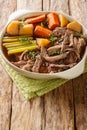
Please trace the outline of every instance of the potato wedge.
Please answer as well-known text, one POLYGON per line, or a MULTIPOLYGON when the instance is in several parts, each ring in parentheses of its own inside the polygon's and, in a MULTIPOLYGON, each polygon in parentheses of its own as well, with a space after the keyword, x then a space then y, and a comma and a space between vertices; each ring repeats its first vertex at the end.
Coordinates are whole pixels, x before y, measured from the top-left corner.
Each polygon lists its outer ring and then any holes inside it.
POLYGON ((71 21, 68 25, 67 23, 67 28, 75 31, 81 33, 82 29, 82 27, 78 22, 74 21, 72 23, 71 21))
POLYGON ((27 24, 25 25, 19 29, 19 35, 27 35, 32 36, 33 34, 34 27, 33 24, 27 24))
POLYGON ((60 21, 60 25, 61 27, 65 27, 68 23, 69 22, 67 18, 65 17, 63 16, 65 15, 60 14, 59 17, 60 21))
POLYGON ((43 38, 37 38, 36 40, 39 47, 43 46, 47 46, 51 41, 47 39, 43 38))
POLYGON ((9 35, 18 35, 19 22, 20 21, 13 21, 7 26, 7 30, 6 30, 9 35))

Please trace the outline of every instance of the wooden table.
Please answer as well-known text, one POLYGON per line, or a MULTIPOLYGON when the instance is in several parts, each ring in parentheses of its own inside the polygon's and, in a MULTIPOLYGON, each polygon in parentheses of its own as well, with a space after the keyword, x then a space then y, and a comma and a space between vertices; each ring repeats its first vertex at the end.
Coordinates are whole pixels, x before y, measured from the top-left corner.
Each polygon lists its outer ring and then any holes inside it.
MULTIPOLYGON (((38 97, 33 99, 29 101, 26 100, 10 78, 4 69, 0 64, 0 130, 87 130, 87 74, 82 75, 79 77, 73 80, 71 80, 67 83, 55 90, 41 97, 38 97)), ((71 15, 75 18, 82 22, 86 27, 87 25, 87 1, 85 0, 0 0, 0 31, 6 23, 7 21, 8 16, 14 11, 20 9, 27 9, 40 11, 43 10, 47 11, 50 10, 54 10, 56 11, 61 10, 71 15)))

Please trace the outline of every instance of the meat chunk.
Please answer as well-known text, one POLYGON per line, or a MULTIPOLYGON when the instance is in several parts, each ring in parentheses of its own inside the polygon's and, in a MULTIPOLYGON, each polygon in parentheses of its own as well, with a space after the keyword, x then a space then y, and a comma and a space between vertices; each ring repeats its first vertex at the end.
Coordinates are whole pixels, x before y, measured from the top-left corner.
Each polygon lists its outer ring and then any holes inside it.
POLYGON ((70 38, 70 45, 68 46, 72 47, 74 44, 74 37, 72 33, 69 38, 70 38))
POLYGON ((72 30, 68 29, 67 28, 66 33, 69 37, 71 34, 75 35, 77 33, 72 30))
POLYGON ((19 56, 19 60, 25 60, 25 61, 29 59, 28 50, 25 51, 19 56))
POLYGON ((26 64, 21 67, 21 69, 31 71, 32 67, 33 67, 34 63, 32 60, 28 60, 26 64))
POLYGON ((69 44, 69 38, 67 34, 68 33, 65 33, 63 42, 62 43, 66 45, 69 44))
POLYGON ((79 38, 77 46, 78 53, 79 53, 81 57, 83 56, 86 44, 85 40, 83 38, 79 38))
POLYGON ((80 58, 78 54, 79 53, 75 53, 77 52, 73 50, 69 51, 67 52, 69 52, 67 56, 64 60, 64 62, 63 60, 64 64, 68 64, 66 65, 74 63, 78 63, 79 60, 80 62, 80 58))
POLYGON ((41 50, 41 54, 43 58, 47 61, 51 63, 51 62, 55 62, 60 60, 66 58, 69 52, 64 53, 59 55, 53 56, 49 56, 47 53, 47 52, 46 48, 42 47, 41 50))
POLYGON ((59 45, 54 45, 56 46, 49 47, 47 50, 48 54, 50 54, 52 52, 60 50, 61 46, 59 45))
POLYGON ((19 67, 24 66, 27 62, 23 60, 16 62, 12 62, 15 66, 19 67))
POLYGON ((50 73, 51 72, 58 72, 69 69, 70 68, 76 65, 76 63, 71 63, 73 64, 64 65, 66 64, 60 64, 62 65, 56 64, 50 64, 48 68, 48 72, 50 73))
POLYGON ((56 27, 53 31, 54 36, 59 37, 65 34, 66 30, 66 28, 58 27, 56 27))
POLYGON ((32 66, 31 65, 27 63, 27 64, 22 67, 23 70, 27 70, 30 71, 32 66))
MULTIPOLYGON (((85 50, 86 42, 83 38, 79 38, 79 39, 75 37, 72 39, 72 47, 77 50, 77 52, 80 56, 81 59, 83 55, 85 50)), ((71 45, 70 44, 70 46, 71 46, 71 45)))
POLYGON ((37 55, 36 58, 36 60, 32 69, 33 72, 39 72, 40 67, 42 63, 42 60, 41 55, 37 55))

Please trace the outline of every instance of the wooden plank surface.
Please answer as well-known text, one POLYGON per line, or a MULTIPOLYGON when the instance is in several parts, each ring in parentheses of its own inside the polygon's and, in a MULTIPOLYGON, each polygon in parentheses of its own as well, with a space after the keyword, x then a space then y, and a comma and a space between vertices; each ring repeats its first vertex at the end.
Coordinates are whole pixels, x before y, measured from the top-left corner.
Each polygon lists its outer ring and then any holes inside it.
MULTIPOLYGON (((0 130, 86 130, 87 128, 87 85, 86 87, 87 81, 87 74, 80 76, 80 77, 70 81, 59 88, 41 97, 38 97, 33 99, 29 101, 26 100, 18 89, 11 80, 8 75, 4 70, 2 66, 0 66, 0 118, 0 130), (4 84, 4 80, 6 81, 4 84)), ((61 10, 71 15, 79 20, 85 25, 87 25, 87 19, 85 19, 87 10, 86 5, 87 7, 87 2, 83 0, 75 0, 77 1, 71 0, 60 0, 62 1, 54 0, 36 0, 38 1, 32 0, 10 0, 4 1, 6 0, 0 0, 0 5, 2 5, 2 10, 0 10, 0 20, 3 21, 0 27, 0 30, 6 22, 9 15, 12 12, 17 8, 17 10, 21 9, 40 10, 54 10, 56 11, 61 10), (7 19, 3 19, 4 16, 7 19)))
MULTIPOLYGON (((13 85, 12 81, 8 75, 5 71, 3 67, 0 65, 0 130, 9 130, 11 121, 11 105, 12 97, 11 99, 12 93, 12 83, 13 85)), ((16 7, 16 1, 14 0, 5 0, 7 1, 3 0, 0 0, 0 32, 1 30, 6 23, 9 16, 15 9, 16 7)))
MULTIPOLYGON (((75 109, 74 107, 75 111, 74 111, 75 113, 75 126, 77 130, 87 130, 87 115, 86 117, 87 113, 87 74, 86 74, 84 75, 83 75, 79 77, 74 80, 73 80, 74 96, 74 105, 75 109)), ((87 14, 87 1, 85 0, 79 0, 73 1, 75 0, 70 0, 69 3, 70 14, 75 18, 78 20, 87 28, 87 18, 86 20, 87 14)))

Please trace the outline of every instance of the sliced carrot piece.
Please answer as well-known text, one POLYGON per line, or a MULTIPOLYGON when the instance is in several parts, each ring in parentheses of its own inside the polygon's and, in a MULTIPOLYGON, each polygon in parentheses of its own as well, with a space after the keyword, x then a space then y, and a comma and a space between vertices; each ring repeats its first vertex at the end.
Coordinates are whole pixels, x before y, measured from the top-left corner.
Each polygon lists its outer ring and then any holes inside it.
POLYGON ((35 35, 41 37, 46 38, 50 36, 52 32, 52 31, 48 29, 38 25, 39 26, 36 26, 34 33, 35 35))
POLYGON ((46 19, 46 15, 44 14, 33 18, 30 18, 25 21, 25 23, 29 24, 32 23, 36 23, 44 21, 46 19))
POLYGON ((50 29, 54 29, 55 27, 59 26, 60 22, 59 24, 59 19, 58 14, 57 14, 53 12, 54 13, 50 13, 47 15, 49 27, 50 29))

